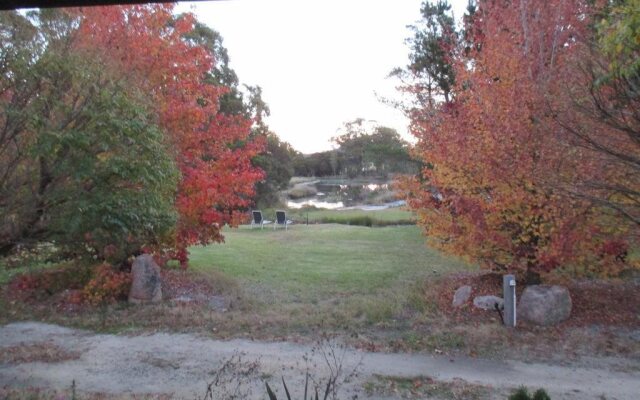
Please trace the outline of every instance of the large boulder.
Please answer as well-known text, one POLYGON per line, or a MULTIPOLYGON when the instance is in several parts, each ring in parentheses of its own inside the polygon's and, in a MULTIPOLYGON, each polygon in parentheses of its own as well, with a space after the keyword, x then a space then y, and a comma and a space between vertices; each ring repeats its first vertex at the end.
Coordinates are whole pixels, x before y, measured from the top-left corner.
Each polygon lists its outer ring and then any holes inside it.
POLYGON ((161 279, 159 266, 154 261, 152 255, 144 254, 136 257, 132 265, 132 283, 129 295, 129 302, 134 303, 155 303, 162 300, 161 279))
POLYGON ((523 293, 518 304, 517 312, 519 318, 534 324, 546 326, 553 325, 569 318, 572 307, 572 301, 568 289, 562 286, 553 285, 535 285, 526 287, 523 293))
POLYGON ((472 291, 472 287, 468 285, 464 285, 466 286, 462 286, 455 291, 453 299, 452 304, 455 307, 460 307, 464 305, 468 300, 470 297, 472 291))
POLYGON ((498 308, 503 309, 504 307, 504 302, 502 298, 497 296, 489 295, 483 296, 476 296, 473 301, 474 306, 481 309, 486 310, 495 310, 496 304, 498 305, 498 308))

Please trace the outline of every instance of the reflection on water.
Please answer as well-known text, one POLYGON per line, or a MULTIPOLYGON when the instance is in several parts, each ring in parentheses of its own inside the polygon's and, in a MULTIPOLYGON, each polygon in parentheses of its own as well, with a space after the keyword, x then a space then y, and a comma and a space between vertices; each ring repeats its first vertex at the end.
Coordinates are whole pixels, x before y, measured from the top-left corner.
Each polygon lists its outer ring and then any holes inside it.
POLYGON ((344 205, 342 201, 336 202, 330 202, 322 201, 313 198, 297 201, 288 200, 287 204, 288 208, 293 209, 299 209, 305 206, 313 206, 318 208, 333 209, 337 209, 344 208, 344 205))
POLYGON ((400 207, 406 205, 406 200, 396 200, 398 201, 389 202, 384 204, 378 205, 362 205, 342 208, 343 210, 356 209, 368 211, 373 211, 382 210, 395 207, 400 207))
POLYGON ((380 190, 387 190, 389 189, 389 185, 387 184, 369 184, 365 186, 371 191, 380 190))
POLYGON ((310 184, 316 187, 317 193, 313 196, 302 199, 289 200, 287 204, 289 208, 297 209, 307 206, 313 206, 318 208, 333 209, 344 209, 355 208, 371 210, 382 209, 404 205, 404 201, 384 201, 387 199, 392 200, 393 198, 389 184, 372 183, 358 184, 330 183, 321 181, 310 184))

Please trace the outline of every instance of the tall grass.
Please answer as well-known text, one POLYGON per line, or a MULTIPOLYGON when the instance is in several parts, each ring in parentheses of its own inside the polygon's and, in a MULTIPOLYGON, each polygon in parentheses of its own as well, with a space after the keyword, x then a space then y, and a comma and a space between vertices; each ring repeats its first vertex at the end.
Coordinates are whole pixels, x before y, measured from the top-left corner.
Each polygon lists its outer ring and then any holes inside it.
POLYGON ((393 208, 381 210, 327 210, 308 208, 308 209, 294 210, 288 211, 288 218, 293 220, 297 223, 322 224, 327 224, 331 223, 357 226, 376 227, 404 225, 415 225, 416 221, 414 213, 400 208, 393 208))

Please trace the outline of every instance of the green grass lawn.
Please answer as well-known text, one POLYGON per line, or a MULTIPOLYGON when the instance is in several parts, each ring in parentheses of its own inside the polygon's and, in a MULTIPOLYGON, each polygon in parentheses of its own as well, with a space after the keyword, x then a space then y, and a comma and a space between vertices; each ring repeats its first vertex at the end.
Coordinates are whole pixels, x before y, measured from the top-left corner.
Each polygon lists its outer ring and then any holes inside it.
MULTIPOLYGON (((222 339, 242 337, 269 340, 315 340, 323 334, 335 334, 352 344, 366 349, 447 351, 463 352, 473 356, 530 358, 541 356, 545 360, 557 352, 564 361, 566 355, 587 354, 610 354, 611 334, 583 334, 583 327, 571 328, 560 340, 558 330, 504 330, 495 312, 488 312, 479 320, 475 318, 466 321, 438 309, 437 279, 452 272, 477 269, 460 260, 428 248, 418 226, 408 225, 369 228, 342 224, 294 224, 289 230, 266 228, 262 230, 243 226, 238 229, 225 229, 226 244, 190 247, 190 269, 167 271, 167 283, 174 282, 177 286, 167 285, 166 301, 142 306, 120 302, 102 307, 80 306, 64 303, 65 290, 52 295, 41 292, 34 298, 24 302, 7 288, 6 282, 17 273, 55 267, 36 258, 22 266, 6 265, 6 258, 0 266, 0 324, 22 320, 35 320, 100 331, 134 334, 142 332, 196 332, 222 339), (178 294, 182 297, 194 296, 197 301, 175 301, 178 294), (557 342, 563 353, 551 348, 547 344, 557 342)), ((616 340, 616 354, 637 354, 635 343, 621 335, 616 340)), ((64 269, 73 272, 73 264, 64 269)))
MULTIPOLYGON (((34 306, 27 302, 2 303, 5 299, 0 296, 0 323, 21 319, 33 319, 110 332, 132 332, 162 329, 207 332, 224 338, 241 336, 277 338, 293 335, 316 337, 318 333, 347 331, 359 334, 390 328, 397 335, 403 336, 422 313, 407 314, 408 310, 422 310, 420 291, 426 281, 451 272, 474 268, 457 259, 445 256, 427 247, 419 228, 414 225, 371 227, 337 224, 294 224, 286 230, 267 225, 265 229, 252 229, 247 225, 223 231, 227 243, 190 247, 190 269, 174 272, 197 284, 203 277, 210 287, 210 295, 223 296, 229 303, 228 312, 213 312, 207 302, 182 306, 170 301, 138 308, 124 303, 113 304, 98 312, 90 307, 68 312, 57 307, 55 302, 44 302, 34 306)), ((1 271, 0 280, 4 285, 14 274, 52 266, 34 262, 32 266, 1 271)), ((365 213, 392 219, 404 211, 395 209, 365 213)), ((335 215, 343 212, 317 211, 318 215, 335 215)), ((363 213, 353 209, 343 213, 351 215, 363 213)))
POLYGON ((226 244, 190 248, 190 264, 194 271, 205 274, 222 274, 237 281, 246 293, 258 302, 285 312, 301 314, 335 315, 339 320, 364 317, 367 322, 377 322, 389 318, 406 304, 412 287, 426 278, 455 270, 462 270, 472 268, 459 260, 444 256, 426 247, 418 228, 414 226, 401 226, 374 228, 333 224, 293 225, 288 229, 251 229, 247 226, 225 231, 226 244))
POLYGON ((459 261, 447 258, 426 247, 418 228, 411 226, 372 228, 331 224, 314 225, 293 225, 286 231, 280 228, 274 231, 269 225, 263 229, 251 229, 246 226, 225 231, 225 244, 190 248, 190 264, 195 270, 204 271, 214 268, 234 277, 276 286, 284 290, 319 291, 325 293, 367 293, 400 282, 414 281, 414 277, 464 268, 464 264, 459 261))

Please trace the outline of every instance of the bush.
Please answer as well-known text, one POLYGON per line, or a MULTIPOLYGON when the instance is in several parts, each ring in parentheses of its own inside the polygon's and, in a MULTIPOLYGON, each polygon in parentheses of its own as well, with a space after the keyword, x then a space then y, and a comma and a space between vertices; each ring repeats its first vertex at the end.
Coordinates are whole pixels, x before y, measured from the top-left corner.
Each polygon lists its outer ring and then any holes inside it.
POLYGON ((353 216, 346 218, 339 216, 331 216, 321 217, 320 220, 321 223, 330 223, 345 224, 350 225, 372 227, 374 224, 374 220, 371 216, 362 215, 360 216, 353 216))
POLYGON ((55 267, 46 270, 19 275, 14 278, 9 285, 12 290, 23 294, 27 297, 41 297, 45 295, 53 295, 68 289, 82 289, 91 278, 91 269, 83 265, 76 264, 55 267))
POLYGON ((92 278, 85 286, 83 290, 84 300, 91 305, 100 305, 117 302, 127 298, 131 284, 131 273, 120 271, 107 264, 103 264, 96 268, 92 278))
POLYGON ((375 217, 367 215, 359 215, 343 216, 339 215, 331 216, 322 216, 314 221, 317 222, 326 224, 331 223, 371 227, 379 227, 403 225, 415 225, 415 221, 399 219, 395 220, 391 220, 379 219, 375 217))
POLYGON ((56 260, 56 255, 57 249, 52 243, 44 242, 32 247, 16 247, 12 253, 2 259, 1 264, 7 269, 28 268, 41 265, 56 260))
POLYGON ((531 396, 528 392, 527 388, 521 387, 511 394, 508 398, 508 400, 551 400, 550 396, 547 393, 544 389, 539 389, 531 396))

